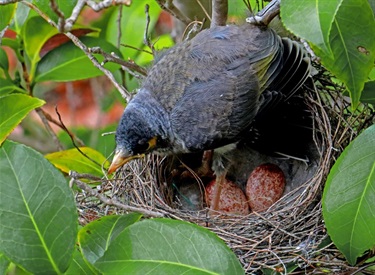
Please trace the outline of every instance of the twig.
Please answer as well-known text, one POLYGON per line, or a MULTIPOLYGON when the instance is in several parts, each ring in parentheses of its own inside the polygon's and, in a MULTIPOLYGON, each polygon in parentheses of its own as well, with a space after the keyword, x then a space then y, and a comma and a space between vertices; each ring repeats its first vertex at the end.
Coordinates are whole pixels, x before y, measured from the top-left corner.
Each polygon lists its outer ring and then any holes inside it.
POLYGON ((77 174, 73 171, 69 171, 69 176, 73 178, 77 186, 81 189, 85 191, 88 195, 93 196, 97 198, 102 202, 107 205, 111 205, 122 209, 126 211, 136 212, 152 217, 164 217, 165 215, 161 213, 140 208, 127 205, 126 205, 122 203, 116 199, 111 199, 105 196, 92 188, 82 181, 79 180, 77 174))
POLYGON ((228 0, 212 0, 212 13, 211 28, 215 26, 225 26, 226 24, 228 13, 228 0))
POLYGON ((156 1, 162 9, 166 11, 176 18, 178 19, 187 25, 192 21, 191 19, 186 16, 173 4, 173 0, 156 0, 156 1))
POLYGON ((121 26, 123 6, 121 4, 118 9, 118 15, 116 20, 117 26, 117 33, 118 31, 117 40, 117 48, 120 48, 121 43, 122 31, 122 26, 121 26))
POLYGON ((206 15, 207 19, 211 21, 212 19, 210 15, 203 5, 200 0, 196 0, 196 1, 201 8, 205 15, 206 15))
POLYGON ((65 17, 64 13, 60 10, 57 3, 56 4, 56 0, 50 0, 50 5, 52 10, 57 14, 58 18, 58 29, 61 33, 65 32, 65 17))
POLYGON ((119 5, 123 5, 130 6, 132 2, 132 0, 102 0, 101 2, 97 3, 96 2, 91 0, 87 0, 86 3, 89 6, 95 11, 99 11, 103 9, 107 8, 111 6, 119 5))
POLYGON ((121 46, 132 49, 142 52, 152 55, 153 55, 153 53, 147 50, 142 49, 129 45, 125 44, 121 44, 121 46))
POLYGON ((37 113, 45 127, 48 133, 49 133, 53 140, 55 144, 59 151, 61 151, 65 149, 59 140, 57 136, 49 124, 44 112, 41 108, 37 108, 35 109, 37 113))
POLYGON ((74 8, 70 17, 66 19, 65 23, 66 22, 64 27, 65 31, 70 31, 72 28, 74 24, 78 18, 79 15, 84 7, 86 3, 86 0, 78 0, 77 3, 74 8))
MULTIPOLYGON (((102 165, 95 160, 93 159, 83 152, 75 142, 75 140, 71 134, 71 133, 67 128, 63 122, 60 114, 57 109, 57 106, 55 106, 55 110, 58 116, 60 123, 62 126, 63 130, 67 132, 69 136, 70 137, 74 147, 85 157, 94 163, 101 167, 102 165)), ((78 139, 82 144, 83 142, 78 139)))
POLYGON ((19 2, 21 0, 0 0, 0 5, 5 5, 19 2))
POLYGON ((151 41, 151 40, 148 35, 150 20, 149 10, 149 6, 147 3, 145 6, 146 24, 145 30, 144 33, 144 44, 150 48, 153 54, 155 54, 155 51, 154 46, 151 41))
POLYGON ((104 56, 105 60, 102 62, 113 62, 118 64, 126 68, 137 72, 140 73, 142 76, 139 75, 135 74, 131 71, 127 71, 137 78, 142 78, 143 75, 144 76, 147 76, 147 71, 142 67, 134 63, 123 60, 118 57, 113 53, 109 54, 103 51, 101 48, 97 47, 92 47, 91 50, 92 53, 100 54, 104 56))

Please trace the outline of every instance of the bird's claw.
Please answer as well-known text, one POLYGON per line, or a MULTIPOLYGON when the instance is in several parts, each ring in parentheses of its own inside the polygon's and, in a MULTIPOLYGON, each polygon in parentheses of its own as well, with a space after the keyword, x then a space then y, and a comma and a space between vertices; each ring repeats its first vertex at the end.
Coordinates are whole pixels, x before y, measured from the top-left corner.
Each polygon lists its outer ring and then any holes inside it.
POLYGON ((279 14, 280 10, 280 0, 272 0, 267 6, 255 15, 250 17, 246 18, 246 22, 251 24, 258 25, 262 25, 267 26, 272 20, 275 17, 279 14))

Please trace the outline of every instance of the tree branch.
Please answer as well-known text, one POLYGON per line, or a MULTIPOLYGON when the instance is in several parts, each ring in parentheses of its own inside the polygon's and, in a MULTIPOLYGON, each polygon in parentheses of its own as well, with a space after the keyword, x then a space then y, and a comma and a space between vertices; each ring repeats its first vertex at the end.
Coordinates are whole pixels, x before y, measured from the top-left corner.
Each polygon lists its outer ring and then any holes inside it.
POLYGON ((219 26, 225 26, 226 24, 228 13, 228 0, 212 0, 212 18, 210 27, 219 26))

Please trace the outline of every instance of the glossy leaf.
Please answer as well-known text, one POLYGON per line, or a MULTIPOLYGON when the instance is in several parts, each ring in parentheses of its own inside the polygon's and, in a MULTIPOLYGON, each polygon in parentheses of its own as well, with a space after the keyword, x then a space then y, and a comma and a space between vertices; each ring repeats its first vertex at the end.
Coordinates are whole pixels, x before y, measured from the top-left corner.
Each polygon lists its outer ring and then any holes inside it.
MULTIPOLYGON (((75 46, 72 42, 69 42, 51 51, 42 58, 37 68, 35 82, 50 81, 70 81, 90 78, 104 74, 97 68, 96 68, 82 50, 75 46)), ((113 52, 120 56, 121 56, 120 52, 111 44, 106 41, 99 38, 89 37, 82 37, 81 40, 86 46, 91 47, 100 46, 101 49, 109 53, 113 52)), ((104 67, 112 71, 116 70, 120 68, 119 64, 107 63, 104 67)), ((103 57, 99 55, 95 55, 100 62, 103 61, 103 57)))
POLYGON ((131 213, 126 215, 120 216, 115 215, 107 216, 101 218, 90 223, 81 229, 78 234, 78 240, 83 254, 88 261, 93 264, 101 257, 102 257, 110 245, 124 229, 138 221, 143 215, 136 213, 131 213))
POLYGON ((9 141, 6 141, 0 149, 0 184, 1 188, 0 197, 0 249, 10 260, 31 273, 40 274, 52 274, 64 272, 69 266, 73 253, 77 231, 77 213, 73 195, 63 175, 50 164, 41 154, 26 146, 9 141))
POLYGON ((5 95, 9 94, 16 91, 16 92, 27 93, 27 92, 18 86, 17 86, 11 81, 7 79, 4 79, 0 77, 0 97, 1 97, 5 95))
POLYGON ((37 98, 34 98, 27 95, 19 94, 12 94, 1 97, 0 98, 0 146, 5 139, 13 130, 24 118, 30 111, 45 104, 44 101, 37 98))
MULTIPOLYGON (((0 69, 2 69, 7 72, 9 68, 9 64, 7 55, 4 49, 2 48, 0 48, 0 69)), ((0 87, 1 89, 1 85, 0 87)))
POLYGON ((375 80, 371 81, 369 81, 365 83, 364 89, 361 95, 361 102, 367 103, 371 103, 371 104, 375 105, 375 80))
POLYGON ((345 84, 351 98, 353 109, 357 107, 365 83, 374 63, 375 57, 375 23, 374 16, 369 4, 368 0, 355 0, 323 1, 313 0, 307 1, 292 0, 282 1, 281 13, 285 7, 285 10, 290 2, 294 5, 287 8, 291 10, 287 13, 284 9, 283 21, 292 32, 295 26, 298 26, 296 33, 310 42, 314 51, 320 58, 323 65, 345 84), (312 13, 308 10, 309 4, 318 7, 315 13, 312 13), (326 48, 321 41, 326 41, 324 37, 328 32, 329 36, 326 48), (333 5, 326 10, 320 9, 321 5, 333 5), (296 6, 301 7, 293 15, 292 10, 296 6), (338 5, 337 10, 333 13, 334 5, 338 5), (334 15, 332 22, 328 25, 332 15, 334 15), (318 28, 319 35, 313 35, 318 28), (328 14, 328 19, 321 19, 328 14), (319 11, 319 16, 314 14, 319 11), (305 20, 300 20, 301 16, 305 20), (327 51, 328 47, 332 51, 327 51), (293 24, 289 25, 290 20, 293 24), (320 41, 317 37, 321 37, 320 41))
POLYGON ((33 81, 36 67, 40 59, 40 52, 44 44, 52 37, 58 33, 58 30, 50 25, 42 18, 38 16, 29 18, 26 23, 23 36, 24 40, 26 54, 30 60, 30 66, 29 73, 30 81, 33 81))
MULTIPOLYGON (((16 13, 14 19, 14 30, 15 30, 17 34, 21 34, 23 27, 26 21, 29 17, 30 12, 30 8, 27 6, 23 4, 18 4, 20 5, 17 5, 16 13)), ((32 0, 28 0, 29 3, 32 0)))
POLYGON ((79 274, 80 275, 95 275, 100 274, 90 263, 86 261, 86 260, 78 249, 75 249, 72 262, 69 267, 69 269, 63 274, 66 275, 75 275, 79 274))
POLYGON ((9 4, 7 5, 0 5, 0 15, 1 13, 0 20, 0 31, 1 31, 9 25, 14 15, 17 5, 18 4, 9 4))
POLYGON ((46 155, 45 158, 49 160, 52 164, 63 172, 67 173, 71 170, 75 171, 79 173, 84 173, 91 174, 97 176, 103 176, 102 167, 103 164, 105 169, 109 167, 109 163, 103 155, 95 150, 91 148, 87 147, 80 147, 80 150, 90 158, 88 158, 81 153, 76 148, 52 153, 46 155))
POLYGON ((366 250, 375 248, 375 149, 375 125, 372 125, 351 142, 339 157, 329 173, 323 195, 323 215, 328 232, 333 242, 344 255, 351 265, 355 265, 357 257, 361 256, 366 250))
POLYGON ((0 274, 6 274, 6 270, 7 270, 10 264, 10 262, 5 256, 5 255, 0 252, 0 274))
POLYGON ((306 1, 294 0, 283 0, 281 3, 280 11, 283 22, 290 31, 298 36, 307 40, 323 51, 327 56, 332 56, 329 39, 332 26, 341 1, 328 1, 310 0, 306 1))
POLYGON ((153 219, 138 222, 128 227, 121 233, 117 237, 115 242, 111 243, 108 249, 102 257, 94 264, 99 270, 105 274, 112 273, 117 271, 123 274, 230 274, 244 274, 242 267, 234 253, 227 247, 225 243, 209 230, 187 222, 167 219, 153 219))

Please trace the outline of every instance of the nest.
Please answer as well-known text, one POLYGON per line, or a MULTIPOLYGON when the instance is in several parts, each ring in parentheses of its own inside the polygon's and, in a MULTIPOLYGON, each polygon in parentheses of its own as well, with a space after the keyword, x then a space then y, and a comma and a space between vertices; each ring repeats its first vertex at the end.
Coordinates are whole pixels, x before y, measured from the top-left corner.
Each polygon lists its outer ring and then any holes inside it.
MULTIPOLYGON (((154 213, 158 213, 166 217, 188 221, 207 227, 224 240, 227 244, 237 255, 247 273, 252 274, 262 273, 262 269, 270 269, 279 273, 301 274, 354 272, 359 271, 359 267, 350 267, 343 256, 335 247, 330 240, 325 229, 322 213, 321 198, 325 181, 331 167, 336 159, 349 142, 374 121, 374 110, 369 106, 364 105, 357 111, 352 113, 349 99, 342 95, 344 88, 332 83, 330 76, 322 68, 318 68, 318 74, 314 76, 315 88, 306 92, 306 100, 313 116, 314 122, 314 142, 318 152, 317 166, 314 173, 292 190, 288 192, 265 212, 259 213, 252 212, 247 216, 228 216, 224 219, 210 216, 207 208, 199 211, 190 211, 182 210, 175 198, 173 188, 167 178, 165 170, 170 159, 151 155, 128 164, 116 174, 115 180, 103 181, 99 192, 111 198, 115 198, 123 204, 154 213)), ((89 198, 83 193, 79 193, 77 197, 83 224, 93 218, 111 213, 122 213, 126 212, 121 208, 106 204, 96 198, 89 198)))

